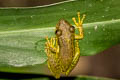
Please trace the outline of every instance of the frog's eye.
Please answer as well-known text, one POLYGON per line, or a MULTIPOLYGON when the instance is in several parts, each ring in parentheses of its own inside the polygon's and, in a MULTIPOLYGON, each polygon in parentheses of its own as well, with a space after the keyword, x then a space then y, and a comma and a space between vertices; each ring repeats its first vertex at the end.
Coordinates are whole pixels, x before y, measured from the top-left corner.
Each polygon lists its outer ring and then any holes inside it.
POLYGON ((59 36, 63 33, 62 32, 61 30, 56 30, 55 34, 59 36))
POLYGON ((75 32, 75 30, 74 26, 71 26, 70 28, 70 32, 75 32))

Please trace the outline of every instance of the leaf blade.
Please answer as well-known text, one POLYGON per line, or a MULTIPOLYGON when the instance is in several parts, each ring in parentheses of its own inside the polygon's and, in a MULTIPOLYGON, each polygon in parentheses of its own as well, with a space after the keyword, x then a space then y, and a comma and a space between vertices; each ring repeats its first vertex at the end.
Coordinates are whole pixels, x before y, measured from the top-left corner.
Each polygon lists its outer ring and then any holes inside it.
POLYGON ((94 55, 102 51, 115 45, 120 44, 120 35, 117 33, 120 33, 120 26, 119 28, 120 22, 120 14, 119 16, 120 11, 119 7, 120 1, 118 0, 114 1, 114 0, 109 1, 107 0, 103 0, 103 2, 94 0, 89 1, 85 0, 77 0, 73 2, 64 3, 52 6, 46 7, 25 8, 16 8, 0 9, 0 68, 1 66, 0 71, 16 72, 31 73, 35 73, 48 74, 46 73, 45 73, 42 66, 46 65, 42 63, 46 63, 47 57, 44 51, 45 36, 55 36, 54 31, 55 27, 54 27, 59 20, 60 18, 64 18, 68 20, 71 23, 73 23, 71 19, 74 16, 76 16, 76 12, 80 10, 81 14, 86 14, 87 16, 84 25, 84 39, 79 42, 80 44, 81 56, 87 56, 94 55), (35 42, 40 41, 39 45, 40 45, 39 51, 35 50, 35 42), (102 43, 105 42, 107 43, 102 43))

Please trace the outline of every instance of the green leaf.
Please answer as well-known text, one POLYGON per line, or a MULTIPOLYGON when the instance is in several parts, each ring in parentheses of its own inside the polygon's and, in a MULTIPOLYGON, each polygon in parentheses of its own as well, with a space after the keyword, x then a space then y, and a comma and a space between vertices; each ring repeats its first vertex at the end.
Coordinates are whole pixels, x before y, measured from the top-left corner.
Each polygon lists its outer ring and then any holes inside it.
POLYGON ((74 0, 70 1, 66 1, 50 5, 37 7, 25 8, 0 8, 0 71, 12 72, 29 73, 34 73, 49 74, 45 72, 45 69, 47 57, 44 51, 44 47, 46 40, 45 41, 45 36, 52 37, 50 36, 55 36, 54 31, 56 25, 59 20, 59 19, 63 18, 67 20, 72 24, 74 25, 72 20, 70 19, 75 16, 78 11, 82 12, 81 13, 81 15, 86 14, 87 16, 84 22, 84 39, 80 41, 80 46, 81 56, 89 56, 94 55, 98 53, 115 45, 120 44, 120 26, 119 28, 120 22, 120 1, 118 0, 74 0), (36 41, 37 43, 37 48, 38 50, 35 49, 36 45, 36 41))

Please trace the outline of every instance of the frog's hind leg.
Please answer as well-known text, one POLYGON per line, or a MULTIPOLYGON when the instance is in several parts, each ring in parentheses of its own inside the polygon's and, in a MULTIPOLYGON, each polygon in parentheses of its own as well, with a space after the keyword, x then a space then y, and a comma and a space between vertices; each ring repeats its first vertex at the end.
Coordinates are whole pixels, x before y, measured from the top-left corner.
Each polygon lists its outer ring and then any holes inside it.
POLYGON ((52 53, 48 55, 47 65, 48 65, 49 70, 52 72, 56 79, 60 78, 61 69, 58 63, 59 63, 59 62, 58 58, 57 60, 55 55, 56 54, 52 53))
POLYGON ((78 40, 75 40, 75 54, 72 62, 70 67, 69 68, 66 72, 66 75, 68 75, 73 69, 76 65, 79 60, 80 54, 79 44, 78 40))
POLYGON ((56 64, 51 65, 51 62, 47 61, 48 67, 55 77, 57 79, 61 78, 60 77, 61 70, 60 69, 59 65, 54 65, 56 64))

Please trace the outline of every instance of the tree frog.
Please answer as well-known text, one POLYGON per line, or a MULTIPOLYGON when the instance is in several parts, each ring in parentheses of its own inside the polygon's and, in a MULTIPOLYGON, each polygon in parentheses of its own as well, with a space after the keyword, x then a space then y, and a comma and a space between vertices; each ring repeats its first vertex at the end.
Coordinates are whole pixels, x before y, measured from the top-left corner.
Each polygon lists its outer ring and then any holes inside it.
POLYGON ((57 36, 50 38, 50 41, 47 36, 46 38, 47 42, 45 44, 45 51, 48 57, 48 62, 47 60, 48 67, 55 77, 56 78, 60 78, 61 73, 63 73, 67 75, 71 72, 76 65, 79 59, 80 55, 79 42, 78 40, 83 39, 84 35, 83 34, 83 29, 82 24, 85 17, 85 16, 84 14, 81 20, 80 17, 80 12, 78 12, 78 23, 75 18, 72 18, 72 19, 74 22, 79 32, 79 34, 75 34, 75 27, 68 23, 66 20, 62 19, 60 20, 56 26, 55 35, 57 36))

